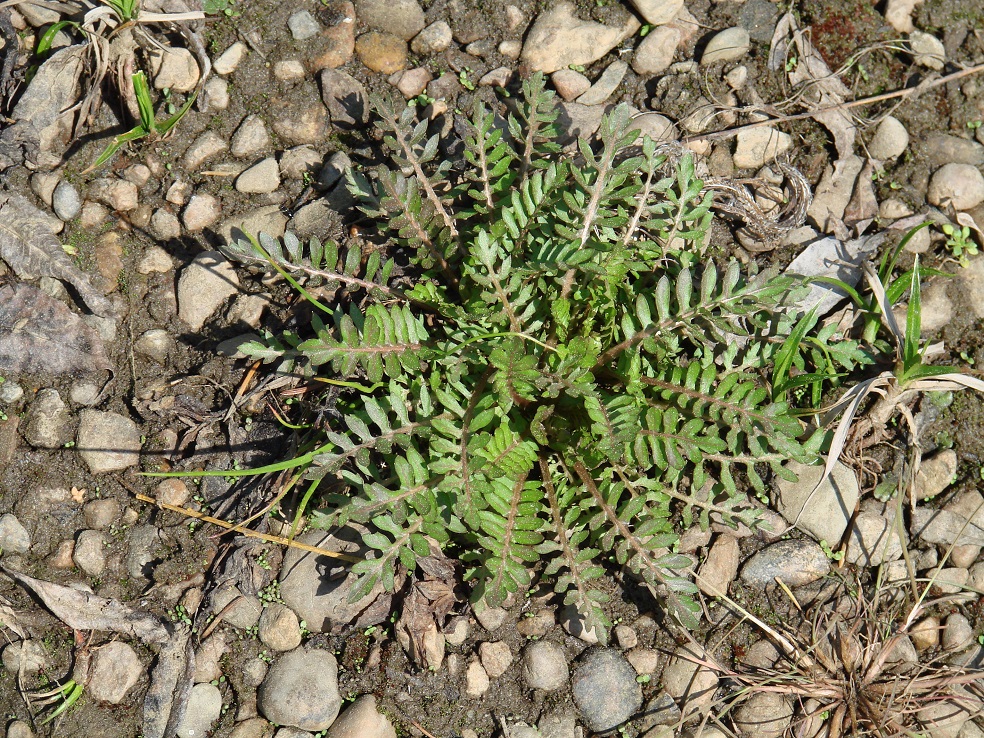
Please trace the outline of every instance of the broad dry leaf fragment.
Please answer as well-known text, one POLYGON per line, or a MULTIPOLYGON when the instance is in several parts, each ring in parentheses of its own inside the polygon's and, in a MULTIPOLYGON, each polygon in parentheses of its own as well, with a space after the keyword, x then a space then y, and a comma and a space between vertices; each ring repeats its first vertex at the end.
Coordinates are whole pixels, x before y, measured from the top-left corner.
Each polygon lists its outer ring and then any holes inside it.
POLYGON ((92 630, 107 631, 135 637, 146 643, 165 643, 170 637, 168 630, 158 618, 149 613, 137 611, 118 601, 103 598, 68 587, 37 579, 2 566, 5 573, 33 592, 53 614, 74 630, 85 631, 92 630))
POLYGON ((151 682, 144 700, 142 735, 146 738, 168 738, 174 736, 186 709, 195 670, 195 660, 191 630, 186 626, 178 626, 175 635, 163 644, 151 672, 151 682))
POLYGON ((20 195, 0 194, 0 256, 21 279, 30 279, 40 276, 48 276, 68 283, 73 286, 86 305, 93 313, 106 318, 116 318, 112 304, 106 297, 93 287, 88 278, 72 261, 62 249, 49 224, 46 216, 28 200, 20 195))
POLYGON ((0 372, 8 374, 42 374, 46 376, 83 373, 112 369, 99 334, 62 303, 33 286, 25 284, 8 284, 0 288, 0 372))
POLYGON ((55 140, 63 131, 59 119, 77 102, 80 78, 84 69, 85 43, 57 50, 40 66, 27 89, 23 94, 11 114, 14 124, 0 131, 0 172, 27 160, 37 162, 42 159, 42 154, 48 155, 44 165, 53 166, 61 158, 53 152, 55 140))

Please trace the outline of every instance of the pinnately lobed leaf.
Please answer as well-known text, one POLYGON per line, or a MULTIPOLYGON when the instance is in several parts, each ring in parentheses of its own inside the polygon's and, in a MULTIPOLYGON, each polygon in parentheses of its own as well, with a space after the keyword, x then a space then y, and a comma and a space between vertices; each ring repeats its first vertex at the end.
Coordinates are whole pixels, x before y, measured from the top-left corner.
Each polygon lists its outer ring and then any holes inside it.
MULTIPOLYGON (((535 74, 503 126, 480 104, 464 129, 462 170, 443 160, 426 124, 392 100, 377 101, 380 128, 394 167, 348 174, 349 188, 386 238, 384 257, 368 257, 354 246, 312 242, 306 250, 293 236, 266 254, 296 278, 329 284, 329 320, 314 320, 304 339, 283 335, 249 347, 258 357, 296 368, 331 385, 332 416, 322 430, 311 430, 306 444, 317 447, 303 473, 319 491, 315 525, 361 522, 372 530, 364 540, 376 555, 354 568, 360 579, 352 598, 370 592, 377 582, 396 587, 398 570, 413 570, 424 535, 458 552, 476 600, 496 606, 543 575, 603 638, 607 632, 605 566, 622 565, 647 584, 674 618, 691 628, 699 615, 689 557, 671 553, 680 533, 674 520, 755 524, 756 514, 744 494, 750 488, 764 490, 764 475, 790 459, 816 461, 821 436, 805 437, 792 402, 776 400, 767 379, 778 356, 782 378, 808 365, 804 334, 780 352, 797 319, 782 308, 796 282, 771 272, 745 272, 735 260, 718 265, 702 252, 710 221, 709 200, 688 156, 669 162, 652 143, 627 130, 628 111, 620 105, 604 120, 598 143, 582 141, 578 160, 560 156, 553 96, 535 74), (397 288, 393 260, 408 264, 397 288)), ((826 357, 856 358, 851 351, 828 351, 826 357)), ((244 247, 236 258, 258 260, 244 247)))

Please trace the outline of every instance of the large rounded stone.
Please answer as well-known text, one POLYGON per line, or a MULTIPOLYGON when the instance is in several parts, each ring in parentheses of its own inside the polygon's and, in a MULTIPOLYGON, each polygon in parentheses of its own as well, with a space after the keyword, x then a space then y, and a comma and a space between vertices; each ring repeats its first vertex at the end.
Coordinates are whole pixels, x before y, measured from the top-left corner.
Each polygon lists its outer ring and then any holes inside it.
POLYGON ((279 725, 296 727, 310 731, 320 731, 330 727, 338 715, 342 702, 338 692, 337 663, 334 655, 322 650, 307 650, 299 649, 283 655, 271 666, 257 692, 257 708, 268 720, 279 725))
POLYGON ((573 698, 589 728, 597 732, 607 731, 629 720, 642 706, 642 693, 640 684, 636 680, 636 672, 620 652, 613 649, 595 649, 588 653, 576 670, 573 677, 572 692, 573 698))

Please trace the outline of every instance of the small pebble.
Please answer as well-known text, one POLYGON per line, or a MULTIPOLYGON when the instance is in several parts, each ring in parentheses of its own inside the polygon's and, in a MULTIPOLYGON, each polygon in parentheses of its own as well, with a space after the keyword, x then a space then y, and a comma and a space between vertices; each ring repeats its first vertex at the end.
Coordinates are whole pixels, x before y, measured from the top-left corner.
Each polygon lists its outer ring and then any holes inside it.
POLYGON ((566 685, 569 677, 569 671, 564 651, 559 645, 546 641, 538 641, 530 644, 524 649, 522 668, 522 675, 529 686, 534 689, 540 689, 546 691, 558 690, 566 685))
POLYGON ((939 72, 944 70, 946 53, 943 42, 931 34, 914 29, 909 35, 909 44, 913 54, 913 61, 917 64, 939 72))
POLYGON ((289 17, 287 23, 293 37, 295 41, 305 41, 317 35, 321 30, 319 25, 312 14, 306 8, 295 12, 289 17))
POLYGON ((273 192, 278 189, 281 183, 279 169, 276 159, 272 157, 268 157, 257 164, 247 169, 238 176, 235 183, 237 191, 249 194, 261 194, 273 192))
POLYGON ((731 61, 740 59, 748 53, 751 44, 748 31, 739 27, 733 27, 719 32, 712 37, 705 48, 700 60, 701 65, 709 65, 714 63, 731 61))
POLYGON ((491 678, 495 678, 503 675, 513 661, 513 656, 507 643, 501 642, 488 642, 482 643, 479 647, 479 655, 484 669, 487 675, 491 678))
POLYGON ((475 698, 480 697, 486 693, 490 686, 489 677, 482 665, 478 660, 472 660, 469 664, 466 674, 465 693, 469 696, 475 698))
POLYGON ((951 163, 945 165, 935 172, 930 179, 927 198, 931 205, 944 206, 949 205, 959 211, 969 210, 984 202, 984 177, 978 168, 969 164, 951 163))
POLYGON ((231 138, 230 153, 239 158, 250 158, 268 149, 271 144, 270 135, 262 118, 257 115, 248 115, 240 124, 231 138))
POLYGON ((82 206, 82 202, 77 189, 71 183, 66 180, 60 180, 52 193, 52 207, 56 215, 62 220, 67 222, 78 216, 81 211, 82 206))
POLYGON ((385 74, 391 74, 407 67, 407 43, 395 35, 373 31, 359 36, 356 40, 355 51, 361 62, 371 70, 385 74))
POLYGON ((415 53, 423 55, 443 52, 449 47, 453 40, 452 31, 448 23, 442 20, 434 23, 423 29, 411 42, 411 48, 415 53))
POLYGON ((591 87, 591 82, 587 77, 579 72, 569 69, 561 69, 550 75, 551 81, 561 98, 566 101, 571 101, 583 94, 591 87))
POLYGON ((901 155, 908 147, 909 135, 904 125, 893 116, 886 116, 878 126, 872 139, 868 146, 868 151, 872 158, 884 160, 893 159, 901 155))
POLYGON ((239 65, 247 52, 248 48, 243 42, 236 41, 213 62, 213 70, 216 74, 225 76, 231 74, 239 65))

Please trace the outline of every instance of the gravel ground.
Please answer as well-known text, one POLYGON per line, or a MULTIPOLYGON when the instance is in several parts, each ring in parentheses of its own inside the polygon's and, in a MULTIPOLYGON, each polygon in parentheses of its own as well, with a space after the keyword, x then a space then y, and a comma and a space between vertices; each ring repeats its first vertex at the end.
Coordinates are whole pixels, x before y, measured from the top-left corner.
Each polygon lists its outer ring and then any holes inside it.
MULTIPOLYGON (((812 495, 820 470, 801 468, 799 484, 776 483, 765 514, 777 531, 797 520, 792 537, 716 526, 686 531, 679 549, 697 560, 708 624, 689 641, 668 629, 657 605, 617 569, 606 578, 614 634, 606 646, 542 584, 500 608, 475 611, 459 600, 441 631, 427 635, 423 669, 411 663, 392 601, 378 592, 350 604, 343 562, 259 538, 230 535, 173 507, 237 522, 265 510, 273 484, 222 476, 156 480, 134 471, 245 469, 283 459, 292 448, 263 400, 291 388, 254 373, 237 346, 264 330, 289 329, 296 300, 290 289, 233 265, 220 251, 234 229, 372 241, 372 224, 360 221, 342 179, 345 169, 377 161, 367 97, 394 88, 449 138, 456 114, 480 99, 499 111, 529 73, 543 70, 563 103, 562 122, 571 136, 590 137, 611 105, 628 102, 650 134, 688 145, 710 177, 770 179, 777 155, 804 172, 814 196, 804 224, 765 251, 724 217, 714 224, 712 248, 748 261, 785 266, 827 235, 851 244, 859 234, 886 233, 891 242, 925 218, 935 223, 910 241, 903 257, 946 272, 923 285, 924 337, 945 342, 940 361, 971 371, 984 363, 984 257, 955 253, 941 225, 984 224, 984 83, 972 67, 984 63, 984 13, 978 0, 890 0, 878 9, 857 0, 779 4, 763 0, 599 0, 589 3, 380 0, 219 0, 181 33, 175 24, 155 23, 99 41, 111 68, 100 87, 79 31, 62 27, 44 64, 31 52, 60 11, 23 3, 0 10, 0 113, 0 411, 0 619, 4 624, 0 701, 8 735, 378 737, 394 735, 571 738, 614 731, 626 736, 811 734, 807 698, 762 693, 727 715, 720 700, 738 684, 725 673, 742 665, 782 669, 777 649, 714 597, 725 592, 768 626, 863 621, 870 582, 904 580, 903 548, 917 576, 935 577, 933 593, 954 596, 920 613, 898 651, 901 663, 981 662, 984 531, 984 406, 972 392, 950 392, 908 402, 924 458, 903 523, 880 494, 902 469, 903 435, 893 423, 862 457, 845 459, 812 495), (106 165, 92 166, 112 138, 136 122, 132 93, 118 94, 115 73, 146 68, 161 121, 199 94, 172 132, 127 143, 106 165), (918 92, 818 115, 815 109, 909 89, 918 92), (773 583, 789 585, 805 615, 773 583), (52 705, 38 695, 65 686, 52 705), (770 66, 770 46, 786 51, 770 66)), ((970 692, 966 709, 921 716, 932 735, 976 736, 980 698, 970 692)), ((303 533, 301 543, 358 556, 361 530, 303 533)), ((290 531, 288 515, 260 518, 258 530, 273 537, 290 531)), ((141 14, 197 11, 176 1, 142 5, 141 14)))

